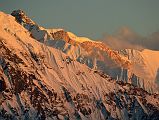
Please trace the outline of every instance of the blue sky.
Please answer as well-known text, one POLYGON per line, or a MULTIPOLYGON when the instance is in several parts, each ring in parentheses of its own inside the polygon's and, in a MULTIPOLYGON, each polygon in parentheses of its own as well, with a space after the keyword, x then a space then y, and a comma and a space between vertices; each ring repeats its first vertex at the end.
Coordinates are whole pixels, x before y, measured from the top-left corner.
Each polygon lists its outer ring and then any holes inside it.
POLYGON ((159 31, 159 0, 0 0, 0 10, 9 13, 16 9, 22 9, 26 11, 27 15, 35 21, 42 26, 49 28, 59 28, 57 27, 63 28, 69 31, 71 31, 80 36, 84 36, 89 37, 93 39, 101 38, 103 34, 107 33, 112 34, 117 31, 122 27, 127 27, 140 34, 144 36, 147 36, 156 31, 159 31))

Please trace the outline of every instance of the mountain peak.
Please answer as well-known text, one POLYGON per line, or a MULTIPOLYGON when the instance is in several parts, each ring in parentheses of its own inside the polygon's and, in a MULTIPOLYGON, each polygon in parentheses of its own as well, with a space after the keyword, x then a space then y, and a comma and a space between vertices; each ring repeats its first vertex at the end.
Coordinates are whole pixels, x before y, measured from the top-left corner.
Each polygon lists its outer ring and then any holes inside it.
POLYGON ((15 17, 16 21, 21 24, 26 24, 33 25, 37 24, 29 18, 23 10, 19 9, 17 10, 15 10, 10 14, 15 17))

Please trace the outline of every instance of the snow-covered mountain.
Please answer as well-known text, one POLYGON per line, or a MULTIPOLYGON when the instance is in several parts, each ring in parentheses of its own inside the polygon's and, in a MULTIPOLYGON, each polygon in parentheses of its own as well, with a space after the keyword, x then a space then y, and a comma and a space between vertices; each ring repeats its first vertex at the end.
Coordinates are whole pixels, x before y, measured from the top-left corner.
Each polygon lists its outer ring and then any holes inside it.
MULTIPOLYGON (((157 76, 158 76, 159 62, 159 51, 154 51, 146 49, 142 50, 143 51, 134 50, 126 49, 128 50, 124 50, 120 51, 120 53, 127 57, 131 60, 133 65, 132 64, 131 72, 135 74, 137 76, 135 81, 131 80, 133 84, 134 81, 136 85, 145 89, 150 92, 157 92, 158 94, 159 88, 158 80, 159 80, 157 76)), ((134 77, 136 76, 131 76, 134 77)))
MULTIPOLYGON (((159 95, 149 93, 143 89, 135 86, 129 83, 122 82, 123 77, 116 80, 104 73, 107 68, 103 67, 103 71, 99 71, 98 67, 110 63, 112 68, 116 66, 124 70, 132 68, 133 64, 132 60, 134 55, 132 51, 128 50, 125 52, 120 50, 119 52, 112 50, 107 46, 99 42, 94 42, 86 38, 78 37, 69 32, 59 29, 56 30, 52 29, 45 29, 37 25, 23 14, 19 14, 23 11, 14 11, 13 15, 24 16, 17 19, 10 15, 0 12, 0 119, 23 120, 43 120, 45 119, 50 120, 54 119, 69 120, 103 120, 107 119, 112 120, 116 119, 129 120, 139 119, 137 120, 150 119, 155 120, 159 119, 159 95)), ((149 60, 147 54, 152 51, 146 51, 143 58, 149 60)), ((148 63, 151 67, 152 63, 148 63)), ((153 60, 148 62, 154 62, 153 60)))
POLYGON ((113 78, 121 80, 128 83, 131 83, 138 86, 139 87, 141 87, 150 92, 158 92, 159 89, 157 79, 157 73, 159 66, 159 52, 157 51, 143 50, 144 51, 132 50, 123 50, 117 51, 113 50, 108 46, 101 42, 94 41, 84 37, 79 37, 70 32, 68 32, 62 29, 46 29, 42 27, 41 27, 30 19, 22 10, 17 10, 12 12, 12 14, 20 24, 30 31, 31 36, 37 40, 51 47, 59 49, 69 56, 71 58, 80 62, 81 63, 85 64, 91 68, 96 69, 94 70, 99 70, 113 77, 113 78))

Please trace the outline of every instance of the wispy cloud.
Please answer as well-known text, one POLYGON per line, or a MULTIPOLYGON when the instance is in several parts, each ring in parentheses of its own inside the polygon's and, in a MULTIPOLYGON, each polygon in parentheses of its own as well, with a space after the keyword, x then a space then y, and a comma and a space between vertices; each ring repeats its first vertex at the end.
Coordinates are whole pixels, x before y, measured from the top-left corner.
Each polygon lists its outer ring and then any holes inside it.
POLYGON ((117 32, 112 35, 105 34, 102 40, 102 41, 108 45, 113 49, 119 50, 120 49, 134 49, 141 50, 145 48, 153 50, 159 50, 159 32, 156 32, 151 35, 147 37, 144 37, 136 33, 129 28, 127 27, 124 27, 120 28, 117 32))

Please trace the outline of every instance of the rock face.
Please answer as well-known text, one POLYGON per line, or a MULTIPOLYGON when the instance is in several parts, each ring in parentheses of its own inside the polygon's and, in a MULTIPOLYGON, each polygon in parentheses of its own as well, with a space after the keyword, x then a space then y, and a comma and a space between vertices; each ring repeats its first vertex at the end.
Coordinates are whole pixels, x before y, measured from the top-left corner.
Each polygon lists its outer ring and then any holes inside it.
MULTIPOLYGON (((65 43, 68 47, 62 50, 60 48, 47 46, 47 43, 42 43, 33 38, 32 33, 26 29, 11 16, 1 12, 0 13, 0 86, 2 86, 0 92, 0 119, 13 120, 55 120, 59 119, 63 120, 107 120, 105 119, 114 120, 118 119, 127 120, 131 120, 136 119, 140 120, 147 119, 157 120, 159 112, 159 94, 151 94, 144 90, 129 83, 126 83, 120 80, 121 79, 116 80, 103 72, 98 70, 89 68, 85 64, 81 64, 82 58, 78 58, 78 62, 68 52, 69 46, 69 43, 65 43)), ((90 51, 83 47, 81 50, 90 51)), ((78 48, 78 44, 84 44, 78 42, 77 46, 78 48)), ((89 62, 92 60, 87 58, 89 62)), ((60 46, 56 44, 53 46, 60 46)))

